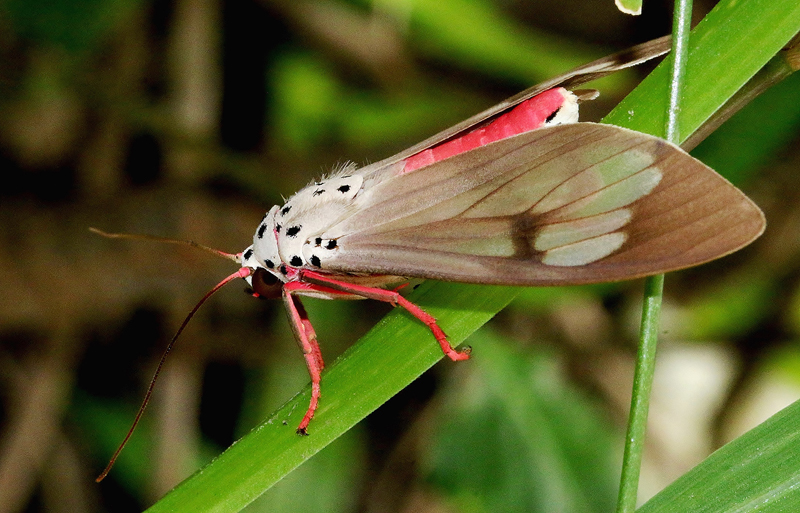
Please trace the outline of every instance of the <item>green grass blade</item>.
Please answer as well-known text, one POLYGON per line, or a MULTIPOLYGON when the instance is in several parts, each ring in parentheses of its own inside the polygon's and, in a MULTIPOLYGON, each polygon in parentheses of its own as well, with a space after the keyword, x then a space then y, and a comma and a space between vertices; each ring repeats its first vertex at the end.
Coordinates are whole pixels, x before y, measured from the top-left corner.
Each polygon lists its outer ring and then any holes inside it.
MULTIPOLYGON (((311 436, 301 438, 293 433, 308 404, 308 390, 291 400, 263 424, 232 446, 216 460, 185 481, 152 507, 150 511, 238 511, 291 471, 386 401, 440 359, 442 354, 426 328, 401 311, 394 311, 329 368, 324 375, 321 406, 310 428, 311 436)), ((750 0, 746 2, 724 0, 692 34, 681 123, 683 137, 710 116, 800 29, 800 4, 795 0, 750 0)), ((459 343, 506 305, 518 291, 505 287, 472 286, 444 283, 427 283, 413 294, 413 299, 437 318, 454 343, 459 343)), ((621 126, 652 132, 663 128, 668 70, 663 65, 605 120, 621 126)))
POLYGON ((800 443, 800 402, 796 402, 746 434, 726 445, 651 499, 639 509, 638 513, 690 512, 695 513, 742 513, 752 511, 771 513, 800 511, 800 453, 797 449, 800 443))
MULTIPOLYGON (((771 57, 797 33, 800 22, 800 3, 789 0, 751 0, 743 1, 727 0, 719 3, 692 31, 684 85, 683 100, 679 120, 680 133, 678 139, 682 142, 705 121, 752 76, 768 62, 771 57)), ((660 135, 666 122, 670 66, 660 65, 603 121, 654 135, 660 135)))

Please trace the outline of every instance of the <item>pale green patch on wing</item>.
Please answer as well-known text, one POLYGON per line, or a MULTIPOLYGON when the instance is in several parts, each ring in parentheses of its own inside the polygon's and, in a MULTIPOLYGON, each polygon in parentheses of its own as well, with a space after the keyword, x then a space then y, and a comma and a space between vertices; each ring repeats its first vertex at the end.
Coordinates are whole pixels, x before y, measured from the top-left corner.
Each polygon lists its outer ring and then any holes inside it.
POLYGON ((603 258, 609 255, 621 247, 624 243, 627 237, 625 233, 621 232, 614 232, 590 239, 556 248, 545 252, 542 261, 545 265, 571 267, 585 265, 603 258))
POLYGON ((627 209, 620 209, 595 216, 547 225, 542 228, 536 236, 533 246, 536 251, 547 251, 610 233, 626 225, 631 220, 631 211, 627 209))
POLYGON ((663 176, 662 172, 657 167, 649 167, 625 179, 608 186, 563 208, 548 218, 549 221, 568 220, 593 216, 625 207, 647 195, 659 184, 663 176))
MULTIPOLYGON (((553 189, 533 207, 532 212, 536 214, 550 212, 585 198, 638 173, 652 165, 656 157, 651 153, 634 149, 629 149, 604 159, 576 174, 553 189)), ((649 190, 639 196, 646 194, 649 190)))

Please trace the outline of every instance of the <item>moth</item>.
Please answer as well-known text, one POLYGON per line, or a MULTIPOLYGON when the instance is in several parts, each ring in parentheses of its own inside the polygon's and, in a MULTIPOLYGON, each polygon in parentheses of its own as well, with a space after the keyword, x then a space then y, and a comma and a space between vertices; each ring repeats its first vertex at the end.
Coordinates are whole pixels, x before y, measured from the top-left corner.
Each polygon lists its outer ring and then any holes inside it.
POLYGON ((428 327, 446 356, 455 361, 469 358, 469 350, 454 350, 434 318, 397 291, 410 277, 484 284, 546 286, 627 280, 698 265, 734 252, 753 241, 766 227, 761 210, 727 180, 677 146, 655 137, 614 126, 578 122, 579 103, 595 94, 569 91, 577 85, 665 53, 670 41, 664 37, 592 63, 527 90, 392 157, 361 168, 349 164, 309 185, 266 213, 255 231, 252 244, 239 254, 229 256, 242 266, 205 296, 238 277, 247 281, 255 297, 282 299, 311 377, 312 396, 296 432, 306 435, 320 398, 323 359, 314 329, 300 300, 302 296, 326 299, 373 299, 402 307, 428 327))

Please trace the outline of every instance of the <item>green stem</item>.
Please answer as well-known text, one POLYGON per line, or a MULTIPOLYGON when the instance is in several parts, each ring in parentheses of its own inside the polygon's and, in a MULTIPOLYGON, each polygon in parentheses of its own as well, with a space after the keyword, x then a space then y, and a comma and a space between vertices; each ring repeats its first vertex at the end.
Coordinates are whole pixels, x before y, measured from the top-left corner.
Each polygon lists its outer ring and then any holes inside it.
POLYGON ((624 454, 620 487, 617 509, 617 513, 629 513, 635 511, 638 494, 638 486, 649 406, 649 401, 655 366, 655 361, 664 278, 663 274, 646 279, 642 319, 640 329, 640 337, 633 385, 631 406, 624 454))
POLYGON ((680 101, 682 92, 688 54, 688 45, 692 7, 692 0, 675 0, 675 12, 673 22, 672 55, 672 73, 669 91, 669 102, 666 126, 666 139, 676 145, 681 142, 679 124, 680 101))
MULTIPOLYGON (((650 396, 655 368, 655 363, 664 281, 664 274, 650 277, 645 281, 645 287, 639 345, 634 376, 631 405, 623 461, 617 509, 617 513, 629 513, 635 511, 638 497, 638 486, 645 440, 650 396)), ((679 117, 681 96, 685 74, 692 5, 692 0, 675 0, 675 12, 673 24, 672 72, 669 91, 669 100, 665 130, 667 140, 676 144, 680 143, 679 117)))

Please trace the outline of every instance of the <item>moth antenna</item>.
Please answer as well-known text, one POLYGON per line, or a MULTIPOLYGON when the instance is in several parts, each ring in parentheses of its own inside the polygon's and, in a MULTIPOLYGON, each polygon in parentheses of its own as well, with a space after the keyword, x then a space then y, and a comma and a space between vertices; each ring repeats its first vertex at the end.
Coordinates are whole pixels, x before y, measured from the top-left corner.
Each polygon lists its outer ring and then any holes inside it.
POLYGON ((188 246, 205 251, 235 262, 241 264, 241 253, 235 254, 224 252, 201 244, 191 240, 181 240, 151 235, 143 234, 117 233, 109 233, 93 227, 89 227, 89 230, 94 233, 107 238, 120 239, 146 240, 188 246))
MULTIPOLYGON (((248 276, 252 273, 251 268, 243 267, 225 278, 204 295, 201 300, 197 303, 184 320, 163 353, 148 387, 141 405, 128 432, 120 444, 107 465, 95 481, 99 483, 107 476, 121 452, 131 437, 141 418, 151 398, 155 385, 168 355, 173 348, 175 343, 180 335, 194 315, 206 300, 226 284, 237 278, 244 278, 248 276)), ((109 234, 113 236, 125 236, 128 234, 109 234)), ((105 236, 106 234, 98 230, 91 229, 105 236)))

